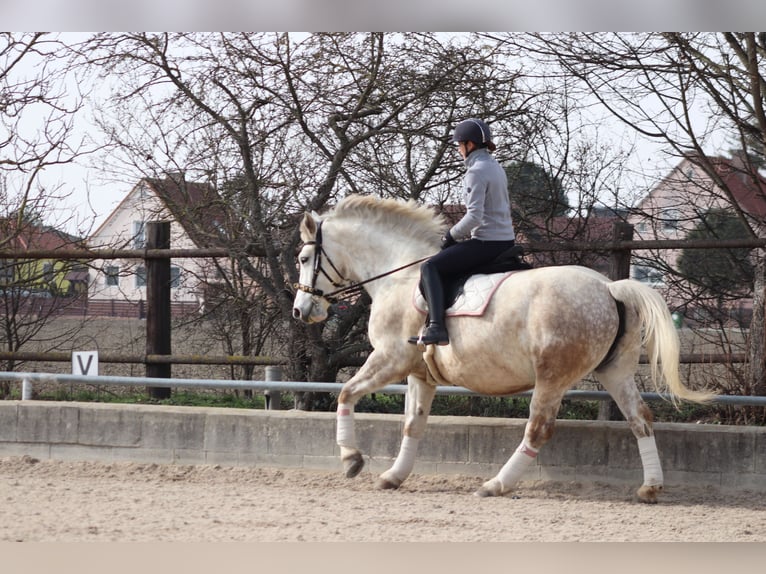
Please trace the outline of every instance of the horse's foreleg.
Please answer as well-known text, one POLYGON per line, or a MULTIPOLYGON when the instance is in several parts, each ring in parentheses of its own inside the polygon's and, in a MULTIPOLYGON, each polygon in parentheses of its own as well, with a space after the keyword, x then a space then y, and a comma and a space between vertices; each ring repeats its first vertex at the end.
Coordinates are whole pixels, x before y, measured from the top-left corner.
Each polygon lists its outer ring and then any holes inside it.
POLYGON ((474 494, 481 497, 498 496, 508 493, 514 488, 530 465, 534 462, 541 447, 549 440, 553 433, 556 417, 563 393, 557 390, 551 391, 540 391, 541 387, 537 387, 534 391, 530 404, 530 417, 525 427, 524 438, 510 458, 495 477, 485 483, 474 494))
POLYGON ((358 475, 364 466, 364 460, 361 452, 357 447, 354 422, 354 408, 353 404, 339 402, 337 412, 336 441, 340 448, 341 459, 346 477, 352 478, 358 475))
POLYGON ((387 385, 402 379, 406 372, 402 372, 390 356, 385 356, 377 351, 373 351, 361 369, 343 387, 338 398, 336 441, 339 446, 345 475, 350 478, 357 476, 364 466, 364 460, 361 452, 357 446, 354 421, 354 407, 362 396, 379 390, 387 385))
POLYGON ((411 473, 413 469, 419 443, 425 433, 427 420, 436 390, 434 386, 428 384, 420 377, 410 374, 408 378, 408 389, 405 401, 405 421, 403 433, 403 438, 398 455, 392 467, 381 475, 377 483, 378 488, 385 489, 397 489, 411 473))

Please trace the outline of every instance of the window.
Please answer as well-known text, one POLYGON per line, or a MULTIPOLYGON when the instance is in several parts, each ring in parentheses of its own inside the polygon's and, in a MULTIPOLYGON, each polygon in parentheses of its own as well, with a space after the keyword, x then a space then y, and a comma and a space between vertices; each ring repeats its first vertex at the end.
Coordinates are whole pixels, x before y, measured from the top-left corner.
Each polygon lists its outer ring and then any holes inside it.
POLYGON ((138 288, 146 286, 146 268, 143 266, 139 266, 136 268, 135 279, 135 286, 138 288))
POLYGON ((119 286, 119 274, 120 270, 119 266, 106 266, 104 271, 105 275, 105 282, 106 286, 119 286))
POLYGON ((146 238, 145 221, 133 221, 133 243, 135 249, 141 249, 145 248, 146 244, 146 238))
MULTIPOLYGON (((147 287, 147 275, 145 266, 137 266, 135 273, 135 288, 147 287)), ((170 271, 170 284, 171 288, 179 288, 181 285, 181 269, 176 266, 171 266, 170 271)))
POLYGON ((4 260, 0 260, 0 284, 7 285, 13 283, 15 275, 15 263, 4 260))
POLYGON ((679 227, 679 220, 681 216, 679 209, 667 209, 663 215, 663 229, 666 231, 676 231, 679 227))
POLYGON ((171 288, 179 288, 181 285, 181 269, 176 266, 171 266, 170 271, 170 284, 171 288))
POLYGON ((633 266, 633 277, 640 282, 650 285, 659 285, 664 284, 663 275, 659 270, 648 266, 633 266))
POLYGON ((53 264, 49 262, 45 262, 42 267, 43 279, 46 283, 52 283, 55 277, 54 268, 53 264))

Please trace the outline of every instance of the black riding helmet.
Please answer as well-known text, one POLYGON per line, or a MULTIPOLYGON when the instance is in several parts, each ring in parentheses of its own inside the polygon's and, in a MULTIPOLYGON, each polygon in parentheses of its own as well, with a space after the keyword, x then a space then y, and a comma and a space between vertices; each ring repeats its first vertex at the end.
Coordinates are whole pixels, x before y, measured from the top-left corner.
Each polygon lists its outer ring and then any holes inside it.
POLYGON ((484 121, 474 118, 469 118, 457 124, 452 135, 452 142, 456 143, 468 141, 472 141, 479 147, 485 147, 492 151, 496 149, 495 145, 492 141, 491 132, 488 126, 484 121))

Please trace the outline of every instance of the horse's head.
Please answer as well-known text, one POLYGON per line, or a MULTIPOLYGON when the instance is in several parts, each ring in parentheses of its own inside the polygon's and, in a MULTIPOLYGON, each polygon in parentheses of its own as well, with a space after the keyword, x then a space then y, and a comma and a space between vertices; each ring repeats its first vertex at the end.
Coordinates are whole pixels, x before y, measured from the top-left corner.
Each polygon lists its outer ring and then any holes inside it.
POLYGON ((304 244, 298 256, 299 266, 299 281, 295 284, 296 292, 293 308, 293 317, 308 323, 320 322, 327 318, 329 307, 339 295, 349 293, 423 261, 435 251, 443 231, 444 223, 441 218, 435 218, 432 209, 412 201, 381 199, 371 196, 350 195, 341 200, 327 216, 320 217, 315 214, 305 214, 300 225, 300 235, 304 244), (327 226, 330 231, 323 243, 323 226, 327 226), (361 265, 365 272, 360 279, 358 272, 361 265))
POLYGON ((316 214, 305 213, 300 226, 300 235, 304 244, 298 255, 299 275, 299 281, 295 284, 296 292, 293 307, 293 317, 308 323, 322 322, 327 318, 330 302, 324 295, 332 290, 332 281, 322 266, 322 256, 324 252, 322 244, 321 222, 316 214))

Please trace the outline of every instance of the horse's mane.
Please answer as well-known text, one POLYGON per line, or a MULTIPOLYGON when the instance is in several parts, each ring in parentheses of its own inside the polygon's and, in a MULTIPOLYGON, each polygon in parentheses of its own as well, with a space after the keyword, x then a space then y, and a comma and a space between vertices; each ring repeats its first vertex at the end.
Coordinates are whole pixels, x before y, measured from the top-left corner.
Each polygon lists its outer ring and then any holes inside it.
POLYGON ((442 216, 437 214, 429 207, 411 200, 382 199, 374 196, 358 195, 351 195, 342 199, 333 210, 328 213, 326 217, 339 218, 359 218, 370 224, 379 223, 388 228, 397 231, 414 239, 419 239, 432 244, 442 233, 446 225, 445 221, 442 216))

